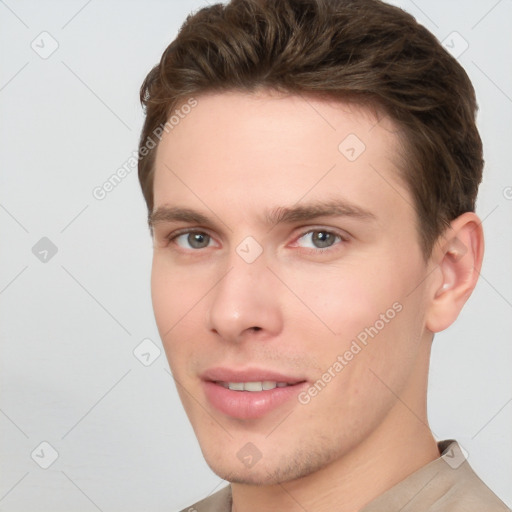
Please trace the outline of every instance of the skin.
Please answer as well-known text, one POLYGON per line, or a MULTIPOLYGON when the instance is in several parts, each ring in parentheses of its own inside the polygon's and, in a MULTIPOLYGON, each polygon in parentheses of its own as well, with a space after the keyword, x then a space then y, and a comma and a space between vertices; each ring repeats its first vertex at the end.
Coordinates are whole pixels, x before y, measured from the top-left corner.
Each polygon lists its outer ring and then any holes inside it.
POLYGON ((477 216, 469 212, 454 220, 426 260, 421 250, 412 197, 398 174, 400 143, 394 123, 363 107, 261 90, 255 93, 231 92, 199 95, 194 110, 161 140, 157 152, 154 181, 152 297, 156 320, 177 388, 208 464, 218 475, 232 482, 234 511, 266 510, 354 511, 440 455, 427 423, 426 398, 429 356, 433 334, 452 324, 475 285, 483 253, 482 231, 477 216), (293 399, 258 419, 237 420, 217 411, 207 400, 199 378, 202 372, 213 366, 268 369, 303 378, 312 386, 351 345, 352 341, 397 302, 402 309, 306 405, 293 399), (313 216, 308 207, 342 202, 367 213, 361 216, 332 214, 313 216), (367 148, 351 162, 337 148, 349 134, 355 134, 367 148), (264 252, 249 264, 235 250, 250 235, 264 252), (241 463, 236 453, 250 441, 262 456, 251 468, 241 463), (174 218, 168 208, 190 209, 204 218, 174 218), (301 206, 302 214, 277 222, 276 214, 301 206), (198 248, 192 247, 186 230, 204 233, 198 248), (318 232, 329 232, 328 247, 319 248, 315 239, 327 240, 318 232))

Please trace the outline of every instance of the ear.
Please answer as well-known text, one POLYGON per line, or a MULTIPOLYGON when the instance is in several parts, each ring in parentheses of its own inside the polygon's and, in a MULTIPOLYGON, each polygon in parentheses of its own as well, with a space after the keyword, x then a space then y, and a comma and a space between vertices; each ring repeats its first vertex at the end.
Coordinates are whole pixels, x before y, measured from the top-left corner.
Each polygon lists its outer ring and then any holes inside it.
POLYGON ((426 315, 426 327, 433 333, 444 330, 454 322, 476 285, 481 268, 484 250, 484 239, 480 220, 477 215, 471 212, 466 212, 451 222, 449 227, 439 238, 434 247, 431 258, 431 262, 434 266, 428 298, 430 303, 426 315))

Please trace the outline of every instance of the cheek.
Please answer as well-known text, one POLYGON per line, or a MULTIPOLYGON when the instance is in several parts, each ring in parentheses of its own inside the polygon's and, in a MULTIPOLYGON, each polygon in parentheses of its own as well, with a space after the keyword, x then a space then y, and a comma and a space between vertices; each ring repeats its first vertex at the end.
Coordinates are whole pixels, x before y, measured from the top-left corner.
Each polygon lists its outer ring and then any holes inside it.
MULTIPOLYGON (((351 339, 368 329, 375 333, 375 327, 379 332, 390 331, 393 326, 405 319, 403 312, 406 304, 415 305, 421 309, 417 294, 411 294, 414 284, 421 281, 424 276, 420 268, 396 254, 389 254, 387 259, 384 253, 378 261, 362 261, 340 269, 329 279, 324 279, 325 286, 322 294, 316 294, 317 306, 325 315, 326 321, 337 334, 351 339)), ((414 307, 406 308, 412 311, 414 307)))
POLYGON ((151 293, 154 312, 159 329, 165 332, 179 323, 180 319, 195 313, 196 309, 194 306, 200 302, 210 287, 209 283, 211 276, 205 275, 205 272, 190 268, 184 268, 174 264, 170 257, 166 255, 164 251, 157 251, 153 257, 151 279, 151 293))
POLYGON ((203 280, 187 273, 171 267, 165 257, 154 255, 151 276, 151 292, 153 308, 156 322, 163 345, 169 360, 184 357, 180 352, 185 351, 191 344, 183 342, 190 336, 193 328, 198 329, 204 325, 200 318, 201 312, 201 294, 204 295, 205 286, 203 280))
MULTIPOLYGON (((305 274, 295 273, 293 288, 303 304, 296 302, 295 310, 286 315, 298 319, 293 329, 305 342, 304 351, 315 355, 315 359, 319 362, 318 371, 324 373, 342 356, 344 365, 342 381, 346 378, 351 380, 353 385, 362 380, 373 379, 370 368, 385 374, 400 373, 398 368, 410 366, 410 359, 414 357, 423 327, 421 316, 422 307, 420 292, 411 294, 411 284, 420 274, 412 268, 407 274, 399 264, 387 266, 382 265, 330 269, 322 273, 314 272, 315 278, 305 274)), ((288 279, 293 279, 291 271, 288 279)))
POLYGON ((154 313, 157 325, 163 342, 165 342, 167 332, 171 329, 178 319, 177 315, 178 311, 177 289, 179 284, 171 272, 166 271, 165 266, 154 256, 151 277, 151 294, 154 313))
POLYGON ((390 309, 396 301, 401 301, 399 287, 394 286, 393 280, 385 278, 381 275, 374 275, 368 267, 363 269, 352 266, 348 268, 342 268, 318 269, 313 272, 296 272, 290 271, 287 281, 299 300, 300 304, 295 300, 298 309, 303 309, 294 313, 301 323, 301 328, 308 330, 317 329, 317 337, 320 332, 317 328, 321 327, 326 335, 330 334, 335 336, 338 344, 349 341, 359 333, 379 320, 380 315, 390 309))
MULTIPOLYGON (((365 404, 373 404, 377 408, 393 398, 386 387, 379 381, 379 377, 393 389, 399 389, 405 380, 416 357, 423 330, 421 292, 411 293, 411 283, 418 279, 420 272, 413 269, 407 274, 399 264, 394 270, 391 266, 375 272, 369 266, 359 273, 355 267, 349 272, 340 272, 337 278, 325 279, 322 292, 311 293, 306 297, 311 309, 317 311, 331 332, 322 337, 321 342, 310 344, 310 349, 320 356, 321 368, 320 379, 330 369, 336 376, 322 400, 341 403, 353 411, 365 408, 365 404), (337 369, 332 366, 338 363, 337 369)), ((300 328, 311 333, 311 328, 305 320, 300 328)), ((303 285, 302 290, 306 294, 307 287, 303 285)), ((315 338, 310 334, 310 341, 315 338)))

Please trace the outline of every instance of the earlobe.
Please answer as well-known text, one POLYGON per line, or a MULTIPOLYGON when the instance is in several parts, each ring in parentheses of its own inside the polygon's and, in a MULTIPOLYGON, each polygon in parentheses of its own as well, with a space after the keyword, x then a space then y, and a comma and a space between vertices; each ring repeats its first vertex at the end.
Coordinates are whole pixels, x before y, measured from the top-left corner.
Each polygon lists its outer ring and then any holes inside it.
POLYGON ((466 212, 451 222, 450 226, 439 239, 433 252, 436 266, 436 278, 432 280, 430 295, 430 304, 427 311, 426 326, 431 332, 438 332, 445 329, 454 322, 476 285, 478 279, 483 257, 484 243, 481 222, 477 215, 471 212, 466 212))

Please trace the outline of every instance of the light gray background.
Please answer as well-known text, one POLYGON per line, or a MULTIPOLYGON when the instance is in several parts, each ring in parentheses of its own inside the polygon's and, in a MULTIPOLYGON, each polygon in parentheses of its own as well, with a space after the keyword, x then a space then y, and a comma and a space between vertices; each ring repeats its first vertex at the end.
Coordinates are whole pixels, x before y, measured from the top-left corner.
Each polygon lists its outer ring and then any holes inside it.
MULTIPOLYGON (((207 468, 177 397, 160 344, 151 309, 149 286, 151 244, 145 222, 145 209, 134 170, 101 201, 91 194, 133 155, 143 119, 137 96, 140 85, 191 10, 206 5, 206 1, 52 1, 0 0, 0 143, 1 165, 0 200, 1 243, 0 258, 1 398, 0 420, 1 456, 0 511, 176 511, 211 492, 223 483, 207 468), (40 247, 33 255, 32 248, 43 237, 49 238, 59 251, 52 257, 40 247), (143 345, 142 363, 132 351, 148 337, 154 344, 143 345), (54 38, 59 48, 45 60, 39 55, 50 50, 54 38)), ((451 36, 455 52, 463 50, 466 41, 470 46, 459 58, 475 84, 481 109, 479 123, 485 146, 486 166, 478 207, 486 232, 487 253, 480 282, 457 323, 435 339, 430 386, 430 423, 438 438, 457 438, 466 449, 473 467, 501 498, 512 506, 512 342, 512 296, 511 261, 512 179, 510 161, 512 114, 512 2, 508 0, 451 1, 401 0, 400 4, 442 40, 451 36)))

